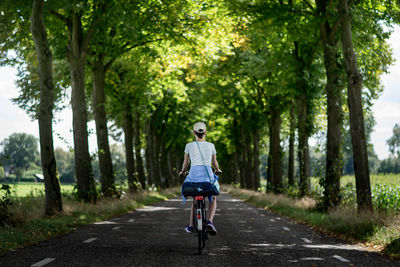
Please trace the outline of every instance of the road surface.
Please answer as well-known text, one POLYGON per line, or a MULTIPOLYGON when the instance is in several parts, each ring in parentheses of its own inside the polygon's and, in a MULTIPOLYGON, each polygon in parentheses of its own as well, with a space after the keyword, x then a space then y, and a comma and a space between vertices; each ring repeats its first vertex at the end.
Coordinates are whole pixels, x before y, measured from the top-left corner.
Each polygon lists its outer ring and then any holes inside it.
POLYGON ((268 211, 251 206, 226 194, 222 194, 218 200, 217 216, 213 219, 219 233, 209 238, 203 255, 197 255, 197 236, 183 232, 189 217, 191 200, 184 205, 178 197, 146 207, 116 218, 82 227, 68 234, 33 246, 8 253, 0 257, 0 266, 139 266, 400 266, 400 262, 391 260, 373 253, 365 251, 361 247, 348 245, 339 240, 335 240, 315 231, 304 225, 294 223, 268 211))

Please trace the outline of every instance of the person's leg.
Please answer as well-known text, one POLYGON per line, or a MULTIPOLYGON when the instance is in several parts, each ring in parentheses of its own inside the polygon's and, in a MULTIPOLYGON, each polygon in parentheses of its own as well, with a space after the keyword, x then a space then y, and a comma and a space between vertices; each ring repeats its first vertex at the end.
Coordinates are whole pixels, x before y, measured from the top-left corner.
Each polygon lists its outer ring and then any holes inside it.
POLYGON ((217 206, 217 202, 216 200, 217 200, 216 196, 213 196, 212 202, 211 203, 209 207, 209 214, 208 219, 211 223, 213 220, 213 218, 215 214, 217 206))
POLYGON ((192 202, 191 210, 190 214, 189 227, 193 227, 193 220, 194 206, 194 202, 192 202))

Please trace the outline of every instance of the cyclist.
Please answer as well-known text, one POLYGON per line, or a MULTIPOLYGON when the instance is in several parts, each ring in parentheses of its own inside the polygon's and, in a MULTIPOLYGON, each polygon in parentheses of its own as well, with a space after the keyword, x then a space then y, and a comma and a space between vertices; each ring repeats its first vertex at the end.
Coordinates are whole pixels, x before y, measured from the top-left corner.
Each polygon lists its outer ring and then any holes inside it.
MULTIPOLYGON (((203 122, 199 122, 194 125, 193 134, 196 141, 186 144, 182 169, 179 175, 183 177, 190 163, 190 170, 184 182, 201 183, 205 182, 210 184, 210 177, 214 178, 213 171, 212 173, 211 164, 215 169, 217 173, 223 173, 219 168, 217 160, 215 147, 212 143, 205 141, 206 131, 206 126, 203 122)), ((215 226, 213 223, 213 218, 215 214, 217 205, 216 200, 216 196, 212 196, 210 200, 208 221, 207 222, 207 231, 212 235, 216 235, 217 231, 215 226)), ((192 205, 189 224, 185 229, 187 233, 194 233, 193 222, 193 207, 192 205)))

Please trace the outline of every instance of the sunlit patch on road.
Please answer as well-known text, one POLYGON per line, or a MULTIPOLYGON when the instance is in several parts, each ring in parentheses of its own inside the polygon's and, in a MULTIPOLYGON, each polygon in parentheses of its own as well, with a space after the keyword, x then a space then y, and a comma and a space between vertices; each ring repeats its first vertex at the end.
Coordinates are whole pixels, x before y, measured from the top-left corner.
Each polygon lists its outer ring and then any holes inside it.
POLYGON ((103 221, 99 222, 96 222, 93 224, 100 225, 115 224, 119 224, 117 222, 109 221, 103 221))
POLYGON ((98 239, 96 238, 90 238, 88 239, 83 241, 83 243, 90 243, 98 239))
POLYGON ((342 262, 346 263, 350 263, 350 261, 338 255, 335 255, 332 257, 342 262))
POLYGON ((348 245, 339 245, 323 244, 320 244, 316 245, 304 245, 302 246, 306 248, 319 249, 329 249, 346 250, 350 250, 363 251, 365 250, 361 247, 348 245))
POLYGON ((168 207, 152 206, 147 206, 137 209, 137 211, 142 212, 152 212, 163 211, 174 210, 178 210, 178 208, 172 207, 168 207))
POLYGON ((33 267, 40 267, 45 265, 55 260, 55 258, 46 258, 30 266, 33 267))

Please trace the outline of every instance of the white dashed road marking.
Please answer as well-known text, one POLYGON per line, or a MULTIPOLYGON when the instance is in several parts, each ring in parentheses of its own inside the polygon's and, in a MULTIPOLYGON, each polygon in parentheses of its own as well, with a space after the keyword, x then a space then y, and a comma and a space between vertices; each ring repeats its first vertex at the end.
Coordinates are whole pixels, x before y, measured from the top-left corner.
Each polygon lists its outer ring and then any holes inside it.
POLYGON ((120 226, 115 226, 117 227, 113 227, 112 230, 118 230, 122 227, 120 226))
POLYGON ((127 221, 129 222, 134 222, 135 219, 131 219, 129 220, 127 221))
POLYGON ((30 266, 33 267, 38 267, 43 266, 55 260, 55 258, 47 258, 43 259, 43 260, 36 263, 30 266))
POLYGON ((275 220, 274 219, 270 219, 271 222, 275 222, 275 220))
POLYGON ((332 257, 340 261, 345 263, 349 263, 350 261, 338 255, 335 255, 332 257))
POLYGON ((90 238, 82 242, 85 243, 90 243, 98 239, 96 238, 90 238))
POLYGON ((291 230, 287 227, 282 227, 283 230, 289 231, 291 230))
POLYGON ((306 243, 312 243, 312 241, 306 238, 300 238, 306 243))

